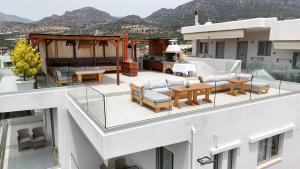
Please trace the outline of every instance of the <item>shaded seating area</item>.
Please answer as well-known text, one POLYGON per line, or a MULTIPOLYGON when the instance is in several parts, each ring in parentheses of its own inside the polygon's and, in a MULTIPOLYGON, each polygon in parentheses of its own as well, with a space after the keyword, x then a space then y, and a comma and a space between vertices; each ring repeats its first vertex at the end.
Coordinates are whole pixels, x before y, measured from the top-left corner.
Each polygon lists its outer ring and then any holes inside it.
POLYGON ((82 76, 84 76, 88 79, 95 79, 102 83, 104 73, 116 73, 118 86, 120 82, 119 76, 121 69, 121 65, 124 60, 122 54, 126 48, 122 49, 122 37, 118 36, 103 36, 81 35, 66 35, 44 34, 30 34, 29 37, 32 46, 38 51, 39 51, 44 63, 42 70, 47 74, 57 83, 61 85, 72 83, 78 81, 83 81, 82 76))
POLYGON ((115 69, 112 67, 107 66, 105 67, 96 66, 94 67, 49 67, 48 69, 48 73, 56 83, 61 84, 61 85, 76 81, 80 81, 80 83, 83 79, 95 79, 99 82, 102 82, 103 80, 103 76, 106 71, 109 71, 115 69))

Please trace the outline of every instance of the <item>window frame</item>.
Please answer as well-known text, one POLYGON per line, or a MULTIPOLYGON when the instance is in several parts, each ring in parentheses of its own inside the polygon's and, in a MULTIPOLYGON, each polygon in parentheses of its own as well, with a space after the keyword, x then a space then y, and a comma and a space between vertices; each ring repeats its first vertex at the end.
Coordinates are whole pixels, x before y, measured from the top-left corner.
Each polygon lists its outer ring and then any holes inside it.
POLYGON ((236 155, 237 149, 232 149, 228 151, 228 153, 227 157, 228 155, 227 160, 227 169, 235 169, 236 159, 236 155))
POLYGON ((260 56, 271 56, 272 50, 272 41, 258 41, 257 55, 260 56))
POLYGON ((209 42, 199 42, 199 54, 208 54, 209 52, 209 42))
POLYGON ((218 169, 222 168, 220 167, 222 164, 222 153, 221 153, 214 155, 213 161, 214 159, 213 168, 214 169, 218 169))
POLYGON ((273 136, 259 141, 258 144, 257 164, 257 166, 258 166, 264 163, 277 158, 281 156, 283 137, 282 133, 277 135, 273 136), (260 144, 262 144, 264 141, 266 145, 264 146, 265 150, 263 150, 264 152, 264 157, 260 162, 259 160, 260 144), (276 154, 272 155, 272 150, 273 142, 274 140, 272 139, 277 139, 277 147, 276 154))

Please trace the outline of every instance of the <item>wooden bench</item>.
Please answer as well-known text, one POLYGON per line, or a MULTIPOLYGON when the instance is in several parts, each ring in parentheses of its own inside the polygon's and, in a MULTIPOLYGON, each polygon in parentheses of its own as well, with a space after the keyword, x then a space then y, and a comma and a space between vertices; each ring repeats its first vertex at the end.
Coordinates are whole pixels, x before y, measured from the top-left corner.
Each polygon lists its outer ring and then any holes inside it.
POLYGON ((98 82, 100 83, 104 82, 103 81, 105 70, 84 70, 80 71, 76 71, 75 74, 77 78, 77 80, 81 82, 82 81, 82 77, 85 76, 91 75, 95 75, 98 82))

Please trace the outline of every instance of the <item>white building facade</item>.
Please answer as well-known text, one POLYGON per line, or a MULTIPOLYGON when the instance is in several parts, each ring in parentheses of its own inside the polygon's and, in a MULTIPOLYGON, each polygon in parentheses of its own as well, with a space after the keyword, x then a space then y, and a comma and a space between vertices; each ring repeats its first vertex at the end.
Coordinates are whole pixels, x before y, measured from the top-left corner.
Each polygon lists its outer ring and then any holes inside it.
POLYGON ((300 137, 299 128, 300 122, 299 109, 300 93, 286 94, 264 98, 200 110, 190 111, 183 114, 173 115, 155 119, 108 128, 103 127, 83 110, 70 96, 67 89, 50 89, 48 90, 16 94, 0 95, 0 112, 21 111, 19 110, 54 108, 54 120, 55 142, 59 150, 59 158, 61 169, 76 169, 80 168, 91 169, 107 167, 116 168, 118 161, 124 160, 128 166, 144 169, 235 169, 241 168, 246 169, 266 168, 270 169, 297 168, 298 164, 297 156, 300 152, 298 144, 300 137), (207 155, 212 161, 207 164, 202 164, 198 161, 207 155))
POLYGON ((207 23, 204 25, 200 25, 185 27, 182 28, 182 34, 184 35, 184 39, 193 41, 193 56, 198 57, 223 58, 228 59, 235 59, 242 60, 244 70, 252 65, 258 63, 263 64, 271 69, 299 69, 300 51, 300 38, 297 32, 300 28, 300 19, 279 21, 277 18, 257 18, 252 19, 235 21, 211 24, 213 23, 207 23))

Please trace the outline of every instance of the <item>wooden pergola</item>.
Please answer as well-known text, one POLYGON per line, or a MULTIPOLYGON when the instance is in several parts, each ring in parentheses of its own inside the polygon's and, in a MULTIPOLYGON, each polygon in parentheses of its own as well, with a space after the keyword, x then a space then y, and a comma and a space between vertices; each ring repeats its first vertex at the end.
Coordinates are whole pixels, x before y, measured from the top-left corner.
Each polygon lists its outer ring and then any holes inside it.
POLYGON ((122 48, 122 57, 123 57, 121 61, 126 62, 128 59, 128 49, 129 43, 131 47, 131 52, 133 60, 136 61, 137 57, 137 43, 149 43, 149 55, 163 55, 163 52, 167 46, 169 38, 136 38, 128 38, 128 34, 125 32, 123 32, 122 36, 105 36, 83 35, 67 35, 45 34, 29 34, 29 38, 31 45, 35 48, 42 44, 45 48, 45 56, 46 60, 55 58, 58 59, 64 59, 59 57, 61 52, 58 48, 58 41, 66 41, 67 45, 72 47, 71 52, 68 59, 73 60, 83 59, 79 57, 79 52, 80 51, 76 52, 76 43, 83 45, 88 48, 91 49, 89 55, 91 55, 90 59, 92 59, 93 65, 97 66, 98 61, 96 57, 96 47, 99 43, 98 51, 100 46, 102 45, 103 59, 110 59, 106 57, 106 53, 105 46, 110 42, 114 46, 116 51, 115 53, 116 57, 115 61, 116 65, 117 83, 119 86, 120 82, 120 56, 119 49, 122 48), (49 58, 49 54, 49 50, 53 52, 51 53, 52 58, 49 58), (49 47, 50 43, 52 45, 49 47), (48 50, 51 46, 51 49, 48 50), (53 54, 54 52, 54 56, 53 58, 53 54))
MULTIPOLYGON (((120 70, 119 49, 119 42, 123 39, 119 36, 102 36, 82 35, 63 35, 43 34, 29 34, 29 40, 31 41, 31 45, 35 48, 41 43, 44 42, 45 44, 46 60, 48 57, 48 47, 54 40, 55 44, 55 52, 57 56, 58 54, 58 50, 57 41, 86 41, 90 42, 90 46, 92 49, 92 55, 94 62, 95 66, 96 64, 96 55, 95 46, 98 44, 104 43, 109 41, 113 44, 116 50, 116 64, 117 70, 116 68, 117 80, 117 85, 121 84, 120 83, 120 70)), ((77 58, 76 53, 76 43, 74 44, 75 43, 72 44, 73 48, 73 58, 75 59, 77 58)), ((123 54, 127 53, 127 48, 123 48, 123 54)), ((105 49, 103 46, 104 58, 105 56, 105 49)), ((123 61, 125 61, 125 59, 126 55, 123 55, 123 61)))

